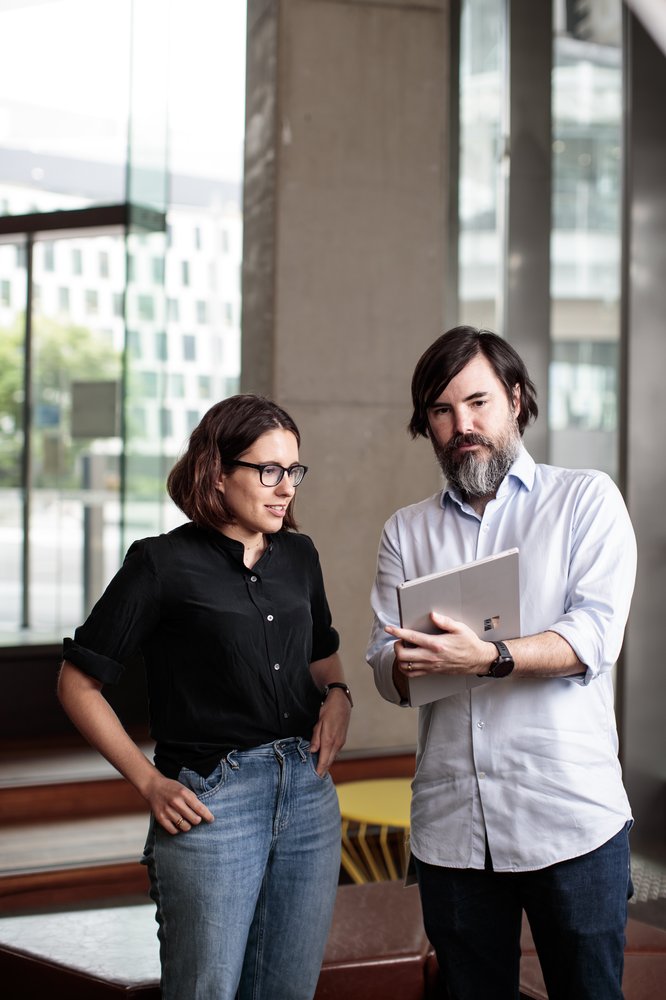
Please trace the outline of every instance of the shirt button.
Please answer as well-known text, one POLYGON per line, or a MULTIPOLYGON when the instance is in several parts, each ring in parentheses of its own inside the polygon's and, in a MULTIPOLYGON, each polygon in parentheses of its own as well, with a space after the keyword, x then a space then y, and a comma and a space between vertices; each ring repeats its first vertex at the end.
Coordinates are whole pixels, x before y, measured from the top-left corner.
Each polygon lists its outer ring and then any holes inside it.
POLYGON ((284 712, 283 715, 284 718, 287 719, 289 718, 289 712, 284 712))
POLYGON ((485 722, 480 720, 476 724, 478 729, 483 729, 485 725, 485 722))
POLYGON ((257 577, 253 575, 253 576, 250 577, 251 582, 257 582, 257 577))
POLYGON ((279 663, 275 663, 273 666, 276 671, 280 669, 280 665, 279 663))
POLYGON ((486 776, 485 772, 479 772, 478 774, 478 778, 481 780, 485 778, 486 776))
POLYGON ((274 620, 274 616, 270 614, 266 616, 268 621, 272 621, 274 620))

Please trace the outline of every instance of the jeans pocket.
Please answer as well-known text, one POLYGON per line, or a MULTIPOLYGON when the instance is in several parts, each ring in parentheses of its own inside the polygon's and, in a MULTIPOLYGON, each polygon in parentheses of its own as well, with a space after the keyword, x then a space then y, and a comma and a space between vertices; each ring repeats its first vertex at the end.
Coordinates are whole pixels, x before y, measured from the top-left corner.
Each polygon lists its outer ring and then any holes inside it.
POLYGON ((327 772, 323 775, 318 774, 316 769, 317 767, 319 755, 308 750, 306 752, 307 756, 307 760, 311 771, 316 779, 320 782, 324 783, 327 779, 330 780, 330 774, 327 772))
POLYGON ((185 767, 181 768, 177 780, 195 794, 200 801, 204 802, 213 796, 225 783, 228 771, 228 766, 226 760, 221 760, 211 773, 207 776, 202 776, 197 772, 185 767))

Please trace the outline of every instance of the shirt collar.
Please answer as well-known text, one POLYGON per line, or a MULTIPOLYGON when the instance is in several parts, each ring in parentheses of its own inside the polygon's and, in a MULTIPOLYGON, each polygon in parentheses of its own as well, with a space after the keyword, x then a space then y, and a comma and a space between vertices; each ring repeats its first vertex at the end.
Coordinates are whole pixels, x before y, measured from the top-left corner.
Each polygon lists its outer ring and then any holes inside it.
MULTIPOLYGON (((518 486, 523 485, 528 491, 532 490, 534 484, 536 465, 522 443, 519 452, 497 492, 498 498, 509 490, 511 479, 515 480, 518 486)), ((446 504, 448 496, 460 506, 465 503, 457 489, 447 485, 442 492, 440 501, 442 508, 446 504)))

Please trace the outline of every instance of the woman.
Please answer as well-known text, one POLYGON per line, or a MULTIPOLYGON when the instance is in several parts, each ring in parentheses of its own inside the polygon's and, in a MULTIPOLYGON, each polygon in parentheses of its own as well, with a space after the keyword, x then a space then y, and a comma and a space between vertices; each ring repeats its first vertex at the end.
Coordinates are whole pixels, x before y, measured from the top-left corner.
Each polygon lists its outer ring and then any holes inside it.
POLYGON ((309 538, 294 531, 293 497, 307 469, 299 463, 300 432, 288 414, 269 399, 241 394, 214 405, 192 433, 187 450, 168 476, 168 493, 191 520, 167 534, 133 543, 123 565, 84 624, 65 643, 59 686, 60 701, 81 733, 142 793, 153 813, 144 854, 157 907, 164 1000, 309 1000, 314 993, 331 918, 339 871, 340 825, 337 796, 327 770, 345 740, 351 708, 316 551, 309 538), (155 765, 132 742, 101 692, 102 685, 119 679, 125 659, 138 648, 146 664, 155 765))

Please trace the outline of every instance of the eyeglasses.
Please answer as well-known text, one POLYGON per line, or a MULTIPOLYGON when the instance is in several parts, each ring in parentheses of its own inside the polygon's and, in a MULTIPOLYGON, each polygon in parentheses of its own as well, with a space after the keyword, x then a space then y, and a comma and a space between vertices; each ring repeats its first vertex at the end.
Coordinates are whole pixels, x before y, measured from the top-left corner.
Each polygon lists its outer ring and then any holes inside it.
POLYGON ((259 471, 261 484, 266 487, 276 487, 281 481, 286 473, 291 483, 295 487, 301 483, 308 469, 306 466, 297 464, 293 465, 288 468, 275 464, 258 464, 246 462, 239 460, 229 460, 223 459, 224 464, 233 466, 237 466, 255 469, 259 471))

